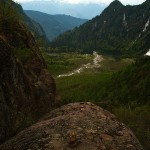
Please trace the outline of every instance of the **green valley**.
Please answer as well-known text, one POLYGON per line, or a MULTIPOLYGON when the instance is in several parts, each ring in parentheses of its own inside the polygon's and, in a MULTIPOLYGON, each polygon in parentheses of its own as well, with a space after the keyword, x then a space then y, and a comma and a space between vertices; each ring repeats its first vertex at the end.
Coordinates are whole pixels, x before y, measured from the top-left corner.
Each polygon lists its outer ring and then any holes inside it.
POLYGON ((149 42, 150 38, 150 0, 146 0, 143 4, 132 6, 128 5, 126 6, 117 0, 115 0, 98 16, 84 23, 87 20, 82 20, 62 15, 55 15, 55 20, 52 15, 47 15, 40 12, 28 11, 24 12, 22 6, 10 0, 0 2, 0 87, 0 150, 44 149, 52 149, 56 150, 63 149, 74 149, 82 150, 87 146, 90 150, 97 149, 134 150, 143 150, 142 145, 145 150, 150 150, 150 46, 149 42), (26 13, 31 14, 35 17, 39 17, 43 24, 46 25, 46 31, 49 32, 50 39, 55 37, 50 33, 60 25, 67 25, 72 29, 60 35, 54 40, 49 42, 44 31, 43 26, 27 17, 26 13), (57 22, 44 21, 51 17, 57 22), (51 31, 49 29, 49 23, 53 27, 51 31), (90 149, 87 145, 88 141, 91 145, 90 149), (75 22, 77 27, 73 29, 75 22), (126 131, 126 125, 129 127, 126 131), (118 118, 119 122, 117 122, 116 117, 118 118), (47 18, 43 20, 43 16, 47 18), (71 24, 69 18, 71 19, 71 24))

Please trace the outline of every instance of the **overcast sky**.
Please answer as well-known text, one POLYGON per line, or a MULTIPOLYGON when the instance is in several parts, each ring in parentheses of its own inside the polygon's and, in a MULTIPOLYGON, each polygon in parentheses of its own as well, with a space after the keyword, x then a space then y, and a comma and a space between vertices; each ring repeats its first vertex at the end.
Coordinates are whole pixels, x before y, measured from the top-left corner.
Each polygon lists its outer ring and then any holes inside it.
MULTIPOLYGON (((55 0, 57 1, 67 2, 72 3, 103 3, 108 4, 112 2, 113 0, 55 0)), ((120 0, 122 3, 126 5, 127 4, 133 5, 134 3, 134 5, 143 3, 143 2, 147 0, 120 0)), ((19 2, 19 3, 31 1, 38 1, 36 0, 13 0, 18 2, 19 2)), ((47 0, 46 0, 44 1, 49 1, 47 0)), ((39 1, 41 1, 39 0, 37 0, 39 1)), ((54 1, 56 1, 54 0, 52 0, 54 1)), ((41 0, 42 1, 44 0, 41 0)))

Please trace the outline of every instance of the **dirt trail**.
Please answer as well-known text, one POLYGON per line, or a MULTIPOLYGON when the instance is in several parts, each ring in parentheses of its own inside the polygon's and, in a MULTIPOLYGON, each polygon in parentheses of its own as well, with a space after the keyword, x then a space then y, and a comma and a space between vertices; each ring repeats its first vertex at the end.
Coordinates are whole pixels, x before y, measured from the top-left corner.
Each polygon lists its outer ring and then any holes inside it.
POLYGON ((81 74, 79 73, 83 72, 84 69, 96 68, 100 68, 101 66, 99 63, 103 60, 105 59, 101 56, 103 55, 98 55, 98 53, 94 51, 93 53, 94 59, 93 57, 93 62, 92 63, 88 63, 83 65, 79 68, 72 71, 68 73, 59 75, 58 77, 57 75, 58 78, 63 77, 71 76, 77 74, 81 74))

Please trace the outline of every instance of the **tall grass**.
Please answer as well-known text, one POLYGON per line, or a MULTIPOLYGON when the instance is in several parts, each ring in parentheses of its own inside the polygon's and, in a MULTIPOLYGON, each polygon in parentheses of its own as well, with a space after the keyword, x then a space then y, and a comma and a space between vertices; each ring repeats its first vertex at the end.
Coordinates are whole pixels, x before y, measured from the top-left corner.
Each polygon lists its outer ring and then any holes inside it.
POLYGON ((99 102, 103 99, 105 91, 107 90, 105 85, 109 83, 111 75, 111 73, 102 73, 98 74, 98 73, 96 74, 84 74, 71 76, 67 77, 59 78, 56 79, 57 89, 60 94, 62 97, 63 104, 64 103, 73 102, 84 101, 99 102))

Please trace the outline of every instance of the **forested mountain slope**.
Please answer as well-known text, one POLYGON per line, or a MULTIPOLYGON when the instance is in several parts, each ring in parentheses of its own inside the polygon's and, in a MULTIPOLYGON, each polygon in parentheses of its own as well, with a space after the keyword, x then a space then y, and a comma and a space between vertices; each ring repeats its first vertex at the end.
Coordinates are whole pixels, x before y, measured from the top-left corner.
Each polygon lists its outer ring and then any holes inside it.
POLYGON ((150 0, 146 0, 143 4, 134 6, 128 6, 130 5, 125 6, 117 0, 115 0, 103 11, 101 15, 94 18, 86 23, 80 27, 73 30, 74 31, 69 31, 61 35, 55 40, 50 44, 54 47, 57 47, 61 51, 77 51, 87 53, 92 53, 93 50, 97 51, 103 54, 120 55, 126 55, 130 56, 142 54, 146 53, 150 47, 149 43, 150 35, 150 24, 149 26, 150 18, 150 0))
POLYGON ((54 38, 68 30, 70 30, 81 25, 87 21, 86 19, 75 18, 75 17, 64 15, 52 15, 36 11, 29 10, 25 10, 25 13, 31 18, 40 24, 43 28, 49 40, 55 39, 54 38))
POLYGON ((37 42, 42 45, 43 43, 43 45, 47 45, 49 41, 48 40, 44 31, 40 24, 32 19, 26 15, 22 8, 22 6, 16 3, 14 3, 14 8, 15 6, 18 11, 21 18, 24 23, 33 34, 37 42))

